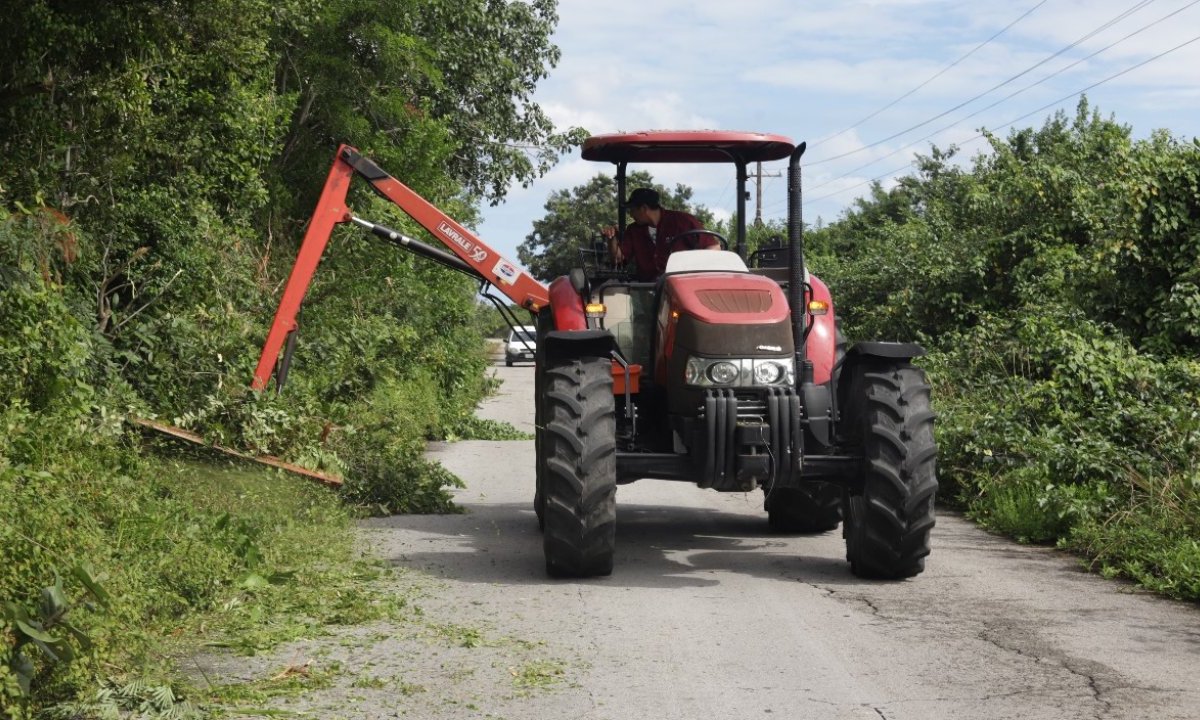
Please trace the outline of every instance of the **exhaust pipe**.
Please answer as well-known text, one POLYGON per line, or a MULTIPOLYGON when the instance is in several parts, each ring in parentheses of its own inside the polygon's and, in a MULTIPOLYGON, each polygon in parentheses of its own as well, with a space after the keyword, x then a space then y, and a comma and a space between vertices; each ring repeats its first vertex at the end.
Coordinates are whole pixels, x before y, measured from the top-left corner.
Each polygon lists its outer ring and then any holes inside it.
POLYGON ((788 171, 788 232, 789 254, 789 282, 788 295, 795 349, 795 354, 797 385, 801 385, 806 375, 811 383, 811 370, 806 371, 806 348, 804 340, 806 334, 807 310, 804 306, 805 273, 803 243, 802 196, 800 160, 806 149, 806 142, 801 142, 790 155, 788 171))

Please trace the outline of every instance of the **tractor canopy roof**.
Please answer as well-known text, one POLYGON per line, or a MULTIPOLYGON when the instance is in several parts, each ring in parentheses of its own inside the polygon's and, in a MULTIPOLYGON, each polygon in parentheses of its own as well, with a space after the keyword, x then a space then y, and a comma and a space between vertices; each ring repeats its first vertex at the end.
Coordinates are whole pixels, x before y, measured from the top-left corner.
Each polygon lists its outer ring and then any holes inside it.
POLYGON ((591 136, 582 146, 582 156, 584 160, 618 163, 698 163, 765 162, 789 157, 795 146, 790 138, 780 135, 740 131, 696 130, 681 131, 671 130, 654 130, 591 136))

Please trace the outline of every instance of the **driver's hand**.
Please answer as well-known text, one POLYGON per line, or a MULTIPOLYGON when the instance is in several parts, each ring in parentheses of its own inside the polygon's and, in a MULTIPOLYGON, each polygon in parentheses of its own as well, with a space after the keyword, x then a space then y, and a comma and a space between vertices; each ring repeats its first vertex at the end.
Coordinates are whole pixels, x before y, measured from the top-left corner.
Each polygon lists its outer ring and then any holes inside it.
POLYGON ((619 266, 624 263, 625 258, 620 249, 620 245, 616 240, 618 232, 617 226, 609 225, 611 226, 602 227, 600 231, 601 235, 607 240, 611 258, 614 264, 619 266))

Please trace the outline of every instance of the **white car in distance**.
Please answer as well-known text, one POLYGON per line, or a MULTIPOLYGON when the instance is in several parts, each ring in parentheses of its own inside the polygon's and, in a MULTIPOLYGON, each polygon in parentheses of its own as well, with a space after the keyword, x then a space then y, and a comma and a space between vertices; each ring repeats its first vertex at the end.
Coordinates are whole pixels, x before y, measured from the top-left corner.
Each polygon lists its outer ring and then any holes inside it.
POLYGON ((524 359, 531 361, 535 360, 536 342, 536 329, 532 326, 522 326, 511 330, 505 345, 505 365, 511 367, 516 361, 524 359))

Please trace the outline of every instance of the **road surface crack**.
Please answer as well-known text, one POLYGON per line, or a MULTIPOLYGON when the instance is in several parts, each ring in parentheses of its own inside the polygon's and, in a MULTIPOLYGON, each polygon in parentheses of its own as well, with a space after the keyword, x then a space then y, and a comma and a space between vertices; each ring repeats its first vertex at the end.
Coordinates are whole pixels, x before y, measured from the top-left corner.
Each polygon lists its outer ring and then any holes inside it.
POLYGON ((883 618, 887 618, 871 597, 861 594, 843 593, 831 588, 814 583, 806 582, 804 584, 825 593, 830 597, 843 602, 856 602, 865 605, 870 611, 872 615, 883 618))
POLYGON ((1082 673, 1075 670, 1068 664, 1063 665, 1068 671, 1087 678, 1090 689, 1093 695, 1094 700, 1102 706, 1100 710, 1094 716, 1097 720, 1101 720, 1112 711, 1112 703, 1105 698, 1101 687, 1097 678, 1093 675, 1082 673))
MULTIPOLYGON (((1101 672, 1111 673, 1110 669, 1098 663, 1073 659, 1061 653, 1051 652, 1043 654, 1036 651, 1034 637, 1016 637, 1011 640, 1006 636, 1022 634, 1017 628, 1007 627, 1000 628, 986 627, 979 634, 980 639, 1005 652, 1028 658, 1039 664, 1048 664, 1059 667, 1071 674, 1086 681, 1088 690, 1094 703, 1099 706, 1093 717, 1097 720, 1102 720, 1112 712, 1113 706, 1105 695, 1107 691, 1100 677, 1101 672)), ((1118 684, 1110 682, 1115 690, 1118 684)))

